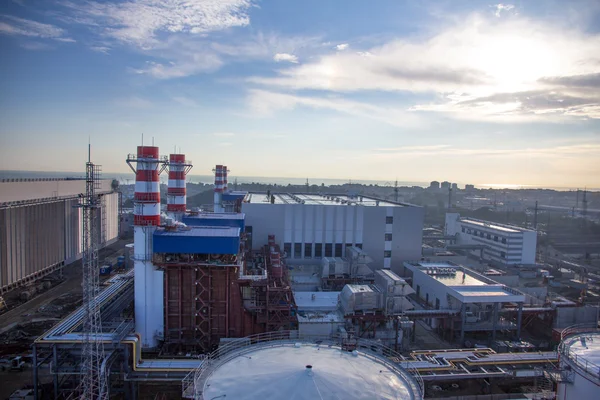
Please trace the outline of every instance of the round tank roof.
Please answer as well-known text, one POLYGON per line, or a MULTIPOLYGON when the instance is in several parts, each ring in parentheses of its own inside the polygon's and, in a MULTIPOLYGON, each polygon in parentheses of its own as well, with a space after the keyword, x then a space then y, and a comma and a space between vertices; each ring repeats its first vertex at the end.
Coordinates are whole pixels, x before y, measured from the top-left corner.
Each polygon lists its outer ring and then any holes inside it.
POLYGON ((570 360, 575 362, 575 364, 580 365, 596 375, 600 375, 600 332, 594 332, 592 333, 589 332, 585 333, 580 333, 566 337, 562 342, 563 352, 570 360))
POLYGON ((380 357, 370 353, 342 351, 338 348, 321 345, 304 343, 300 344, 289 343, 285 345, 269 346, 259 346, 252 350, 243 353, 218 366, 204 382, 203 399, 221 398, 247 400, 291 399, 295 400, 322 399, 422 399, 417 383, 409 373, 380 357))

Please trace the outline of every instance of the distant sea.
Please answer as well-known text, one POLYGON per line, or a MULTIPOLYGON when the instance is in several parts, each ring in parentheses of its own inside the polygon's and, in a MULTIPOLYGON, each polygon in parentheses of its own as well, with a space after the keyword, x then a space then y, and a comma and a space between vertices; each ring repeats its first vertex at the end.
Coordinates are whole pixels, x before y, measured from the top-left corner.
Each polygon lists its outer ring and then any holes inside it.
MULTIPOLYGON (((0 179, 35 178, 84 178, 84 173, 78 172, 23 171, 13 170, 0 170, 0 179)), ((231 187, 235 179, 240 183, 256 183, 286 185, 288 184, 297 185, 304 185, 307 178, 269 177, 239 176, 229 175, 228 180, 231 187)), ((358 180, 322 178, 309 178, 309 184, 315 185, 340 185, 350 183, 364 184, 365 185, 394 186, 394 181, 376 180, 358 180)), ((563 191, 575 190, 579 188, 561 187, 544 187, 540 185, 529 185, 499 184, 488 183, 474 185, 479 188, 510 189, 534 189, 534 188, 558 190, 563 191)), ((103 172, 101 176, 105 179, 116 179, 122 184, 130 184, 134 182, 135 177, 133 173, 119 173, 103 172)), ((214 182, 214 175, 194 175, 192 174, 188 176, 188 182, 210 184, 214 182)), ((397 181, 400 187, 410 187, 414 186, 423 187, 428 187, 430 182, 406 181, 397 181)), ((600 188, 586 188, 590 191, 600 191, 600 188)), ((167 179, 161 176, 161 182, 166 183, 167 179)), ((459 188, 464 188, 464 184, 459 183, 459 188)))

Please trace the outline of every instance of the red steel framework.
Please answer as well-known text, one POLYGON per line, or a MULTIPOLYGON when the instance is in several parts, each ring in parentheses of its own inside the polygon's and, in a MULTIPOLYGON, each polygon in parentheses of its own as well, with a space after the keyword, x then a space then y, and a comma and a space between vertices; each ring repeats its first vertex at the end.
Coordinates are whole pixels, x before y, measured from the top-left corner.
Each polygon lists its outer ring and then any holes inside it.
POLYGON ((266 246, 257 254, 266 261, 268 279, 249 280, 247 275, 240 273, 240 268, 246 269, 246 256, 251 256, 252 252, 245 250, 245 239, 242 235, 240 252, 237 256, 231 255, 183 254, 174 255, 154 254, 153 264, 164 270, 165 340, 164 352, 173 353, 190 351, 204 353, 212 351, 218 347, 221 338, 243 337, 248 335, 265 332, 292 329, 297 326, 293 296, 286 269, 278 247, 275 243, 266 246), (242 288, 250 289, 254 304, 245 306, 242 295, 242 288))

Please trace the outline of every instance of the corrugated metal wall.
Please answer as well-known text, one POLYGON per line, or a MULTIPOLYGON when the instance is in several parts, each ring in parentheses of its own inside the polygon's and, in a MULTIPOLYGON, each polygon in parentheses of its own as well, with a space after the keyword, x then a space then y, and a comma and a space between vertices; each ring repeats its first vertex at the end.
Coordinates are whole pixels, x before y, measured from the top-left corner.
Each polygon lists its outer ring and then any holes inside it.
MULTIPOLYGON (((41 277, 59 267, 75 260, 81 256, 81 210, 75 206, 79 201, 75 198, 18 205, 13 205, 0 208, 0 292, 41 277)), ((118 193, 112 193, 102 196, 107 205, 103 209, 106 213, 105 223, 106 241, 110 243, 118 236, 118 193)))

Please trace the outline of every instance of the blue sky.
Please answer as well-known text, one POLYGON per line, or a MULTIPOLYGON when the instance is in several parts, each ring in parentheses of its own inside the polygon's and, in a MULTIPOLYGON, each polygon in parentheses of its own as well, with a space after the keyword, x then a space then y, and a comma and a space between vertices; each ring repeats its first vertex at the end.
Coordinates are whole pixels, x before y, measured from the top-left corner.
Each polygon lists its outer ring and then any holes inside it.
POLYGON ((0 169, 81 171, 88 139, 93 143, 94 159, 105 171, 126 172, 125 156, 144 140, 147 145, 153 140, 166 155, 177 146, 195 163, 195 174, 208 174, 215 164, 226 164, 235 176, 274 176, 415 181, 444 180, 475 184, 494 183, 530 185, 600 187, 600 3, 594 0, 568 1, 519 1, 501 4, 481 1, 357 1, 149 0, 126 1, 6 0, 0 4, 0 169))

